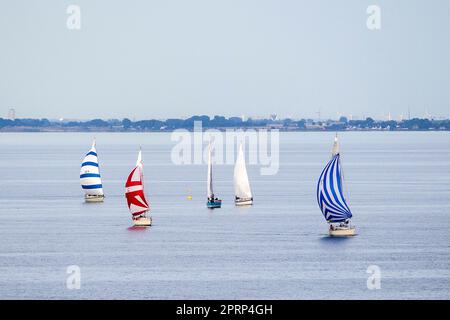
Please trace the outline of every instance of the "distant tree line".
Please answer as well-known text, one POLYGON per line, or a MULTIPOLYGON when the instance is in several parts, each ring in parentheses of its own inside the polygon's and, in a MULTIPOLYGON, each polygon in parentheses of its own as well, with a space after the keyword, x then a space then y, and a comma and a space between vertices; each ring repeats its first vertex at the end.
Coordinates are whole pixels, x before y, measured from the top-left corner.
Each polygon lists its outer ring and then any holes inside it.
POLYGON ((320 121, 309 119, 296 120, 288 119, 277 120, 269 119, 254 119, 250 118, 245 120, 239 117, 232 117, 228 118, 221 116, 215 116, 211 118, 202 114, 201 116, 195 116, 185 119, 178 119, 156 120, 156 119, 133 121, 126 118, 122 120, 116 119, 107 120, 97 119, 86 121, 51 121, 47 119, 17 119, 13 120, 0 118, 0 129, 11 128, 20 131, 21 128, 33 128, 37 130, 51 129, 68 131, 75 130, 81 131, 98 130, 123 131, 169 131, 182 128, 192 130, 195 121, 201 121, 203 128, 240 128, 273 127, 283 130, 327 130, 331 131, 350 130, 450 130, 450 120, 438 120, 420 119, 416 118, 408 120, 398 121, 377 121, 369 117, 364 120, 349 120, 345 117, 342 117, 338 120, 326 120, 320 121))

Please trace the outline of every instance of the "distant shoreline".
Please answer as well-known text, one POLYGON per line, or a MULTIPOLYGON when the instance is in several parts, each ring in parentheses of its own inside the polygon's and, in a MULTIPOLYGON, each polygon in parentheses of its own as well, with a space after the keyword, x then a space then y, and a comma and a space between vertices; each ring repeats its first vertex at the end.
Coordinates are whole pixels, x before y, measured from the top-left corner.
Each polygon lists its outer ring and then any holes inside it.
MULTIPOLYGON (((68 129, 60 130, 27 128, 21 129, 12 129, 4 128, 0 129, 0 133, 172 133, 174 130, 107 130, 91 128, 86 130, 72 130, 68 129)), ((379 130, 375 129, 335 130, 289 130, 275 129, 281 132, 291 133, 302 132, 326 133, 333 132, 446 132, 450 131, 449 129, 437 129, 419 130, 421 129, 413 130, 389 130, 383 129, 379 130)), ((202 132, 212 129, 222 132, 226 132, 228 130, 267 130, 274 130, 266 127, 262 128, 250 127, 241 128, 243 127, 229 127, 225 129, 217 128, 205 128, 202 132)), ((194 131, 191 129, 184 129, 190 132, 194 131)), ((174 129, 179 130, 181 129, 174 129)))
POLYGON ((193 131, 195 125, 200 125, 202 131, 213 129, 221 131, 232 130, 278 130, 282 132, 306 132, 351 131, 450 131, 450 119, 440 120, 415 118, 401 121, 389 120, 376 120, 369 118, 362 120, 348 120, 345 116, 336 121, 331 119, 325 120, 303 119, 299 120, 287 119, 277 119, 273 117, 269 119, 244 119, 237 117, 226 118, 222 116, 211 118, 207 116, 194 116, 186 119, 146 120, 132 121, 126 118, 121 120, 116 119, 108 120, 96 119, 87 121, 32 119, 6 119, 0 118, 0 132, 53 132, 57 133, 64 132, 170 132, 181 129, 193 131))

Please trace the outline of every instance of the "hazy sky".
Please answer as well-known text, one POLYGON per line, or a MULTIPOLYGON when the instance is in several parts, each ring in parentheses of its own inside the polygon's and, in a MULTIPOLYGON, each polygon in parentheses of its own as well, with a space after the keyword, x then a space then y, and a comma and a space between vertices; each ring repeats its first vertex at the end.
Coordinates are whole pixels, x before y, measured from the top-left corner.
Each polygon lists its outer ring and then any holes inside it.
POLYGON ((376 1, 354 0, 158 0, 74 0, 68 1, 56 0, 0 0, 0 117, 6 117, 9 107, 15 107, 18 117, 81 118, 156 118, 185 117, 195 114, 238 116, 242 115, 263 116, 275 113, 282 117, 316 117, 319 109, 322 116, 336 118, 339 114, 380 118, 390 111, 395 119, 402 114, 407 115, 409 106, 412 116, 424 116, 427 108, 432 115, 450 117, 450 0, 419 1, 403 0, 376 1), (81 30, 68 30, 66 9, 71 4, 79 5, 81 12, 81 30), (374 31, 367 28, 367 6, 377 4, 381 9, 381 29, 374 31))

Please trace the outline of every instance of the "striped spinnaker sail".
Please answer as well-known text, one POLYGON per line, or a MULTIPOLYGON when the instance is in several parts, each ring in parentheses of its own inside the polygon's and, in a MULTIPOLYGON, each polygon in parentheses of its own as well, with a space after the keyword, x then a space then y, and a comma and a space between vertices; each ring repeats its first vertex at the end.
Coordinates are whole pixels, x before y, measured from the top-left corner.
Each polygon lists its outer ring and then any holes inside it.
POLYGON ((125 194, 130 212, 134 218, 136 218, 150 210, 149 206, 144 193, 144 188, 143 165, 141 161, 141 152, 140 150, 136 166, 129 175, 125 185, 126 189, 126 193, 125 194))
POLYGON ((342 174, 340 162, 340 154, 336 153, 324 168, 318 182, 317 189, 317 200, 320 208, 325 218, 329 222, 341 222, 352 217, 352 213, 347 204, 343 193, 342 174))
POLYGON ((95 139, 91 148, 83 160, 81 165, 80 176, 80 181, 82 188, 85 192, 86 195, 95 196, 102 196, 104 195, 102 186, 101 177, 99 170, 99 163, 96 148, 95 139))

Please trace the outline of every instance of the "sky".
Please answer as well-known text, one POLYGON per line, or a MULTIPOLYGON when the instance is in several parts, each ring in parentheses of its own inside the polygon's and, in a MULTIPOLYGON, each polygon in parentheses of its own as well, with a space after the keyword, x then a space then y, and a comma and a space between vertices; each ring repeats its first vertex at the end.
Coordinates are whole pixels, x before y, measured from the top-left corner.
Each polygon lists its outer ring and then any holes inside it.
POLYGON ((0 117, 6 117, 10 108, 15 108, 17 117, 81 119, 100 118, 160 119, 189 117, 194 114, 265 117, 275 113, 281 118, 336 118, 342 115, 363 118, 369 116, 380 119, 391 113, 392 118, 415 116, 450 117, 450 1, 446 0, 308 0, 58 0, 1 0, 0 5, 0 117), (380 30, 370 30, 366 23, 370 15, 366 11, 368 6, 376 4, 380 9, 380 30), (68 29, 68 5, 77 5, 80 9, 80 29, 68 29))

